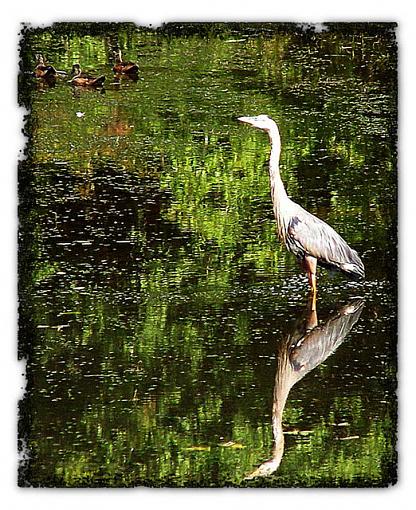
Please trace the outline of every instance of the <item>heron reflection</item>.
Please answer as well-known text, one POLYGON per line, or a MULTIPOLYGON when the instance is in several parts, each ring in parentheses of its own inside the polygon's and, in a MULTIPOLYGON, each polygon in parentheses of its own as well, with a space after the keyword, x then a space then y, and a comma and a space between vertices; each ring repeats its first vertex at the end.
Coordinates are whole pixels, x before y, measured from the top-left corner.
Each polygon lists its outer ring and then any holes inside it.
POLYGON ((245 478, 246 480, 270 475, 278 469, 283 455, 284 447, 284 436, 282 424, 282 416, 290 389, 308 373, 324 361, 341 345, 352 328, 359 318, 364 306, 364 299, 354 299, 341 307, 323 323, 318 325, 317 312, 309 306, 307 310, 297 322, 295 330, 279 343, 277 349, 277 367, 273 397, 272 420, 272 426, 274 441, 274 445, 271 458, 263 463, 245 478))

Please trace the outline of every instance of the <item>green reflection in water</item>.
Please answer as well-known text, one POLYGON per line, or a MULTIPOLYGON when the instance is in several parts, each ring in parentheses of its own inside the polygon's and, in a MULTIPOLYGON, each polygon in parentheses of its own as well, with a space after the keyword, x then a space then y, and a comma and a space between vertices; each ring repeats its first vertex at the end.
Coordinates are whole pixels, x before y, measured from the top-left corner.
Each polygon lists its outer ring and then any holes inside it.
POLYGON ((22 65, 25 72, 34 68, 34 54, 41 51, 57 69, 68 70, 77 60, 88 72, 107 75, 105 91, 75 90, 60 78, 52 88, 22 73, 19 98, 31 106, 28 159, 20 165, 20 353, 29 355, 24 439, 31 458, 21 466, 20 484, 57 486, 204 485, 330 486, 385 485, 395 480, 396 205, 396 45, 391 25, 336 25, 318 34, 283 25, 213 25, 168 26, 156 33, 127 25, 91 26, 64 25, 26 32, 22 47, 22 65), (271 422, 277 346, 306 306, 307 283, 292 256, 284 251, 276 239, 267 172, 268 138, 239 126, 235 117, 266 112, 278 121, 282 132, 282 174, 290 196, 336 228, 363 257, 368 278, 363 287, 322 271, 318 309, 321 321, 353 296, 365 296, 366 309, 342 346, 293 388, 282 415, 286 444, 280 468, 268 478, 246 482, 243 478, 268 457, 273 445, 271 422), (114 79, 109 55, 115 43, 121 46, 125 58, 139 62, 139 80, 114 79))

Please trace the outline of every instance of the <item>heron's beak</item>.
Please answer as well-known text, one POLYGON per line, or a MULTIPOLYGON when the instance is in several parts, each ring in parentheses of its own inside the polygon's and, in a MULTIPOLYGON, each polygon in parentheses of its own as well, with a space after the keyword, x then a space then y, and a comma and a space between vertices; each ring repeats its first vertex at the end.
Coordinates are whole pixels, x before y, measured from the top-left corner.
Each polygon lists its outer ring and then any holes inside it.
POLYGON ((252 117, 240 117, 237 119, 241 122, 252 125, 253 124, 253 120, 252 117))

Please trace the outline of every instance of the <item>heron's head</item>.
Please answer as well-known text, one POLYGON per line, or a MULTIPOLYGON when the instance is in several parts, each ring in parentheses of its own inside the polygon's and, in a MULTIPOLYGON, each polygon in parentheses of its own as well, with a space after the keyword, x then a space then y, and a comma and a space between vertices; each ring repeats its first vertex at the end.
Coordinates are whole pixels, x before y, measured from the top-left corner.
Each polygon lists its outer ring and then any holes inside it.
POLYGON ((268 115, 262 114, 257 116, 245 117, 239 117, 238 120, 242 122, 264 131, 269 132, 277 127, 276 123, 268 115))

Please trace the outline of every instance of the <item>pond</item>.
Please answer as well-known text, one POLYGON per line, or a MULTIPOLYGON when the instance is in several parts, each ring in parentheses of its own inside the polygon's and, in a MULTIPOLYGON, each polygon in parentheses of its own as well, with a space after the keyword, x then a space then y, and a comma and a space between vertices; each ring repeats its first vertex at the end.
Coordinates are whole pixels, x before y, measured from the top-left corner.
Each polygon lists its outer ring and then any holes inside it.
POLYGON ((27 359, 27 394, 20 406, 20 486, 85 487, 163 486, 176 487, 309 487, 384 486, 396 482, 397 204, 397 49, 393 24, 344 24, 326 25, 323 30, 287 24, 169 24, 156 31, 127 24, 61 24, 24 31, 21 44, 20 103, 30 108, 26 129, 28 141, 26 158, 19 163, 19 356, 27 359), (319 270, 317 313, 309 311, 307 277, 277 239, 268 178, 269 141, 266 134, 238 123, 237 116, 267 114, 278 122, 282 140, 281 172, 289 197, 336 229, 360 255, 366 268, 365 282, 350 281, 338 273, 319 270), (64 74, 52 82, 31 77, 38 52, 53 66, 68 73, 75 62, 92 75, 106 77, 103 89, 72 87, 64 74), (114 77, 111 49, 120 46, 124 58, 139 64, 139 75, 114 77))

